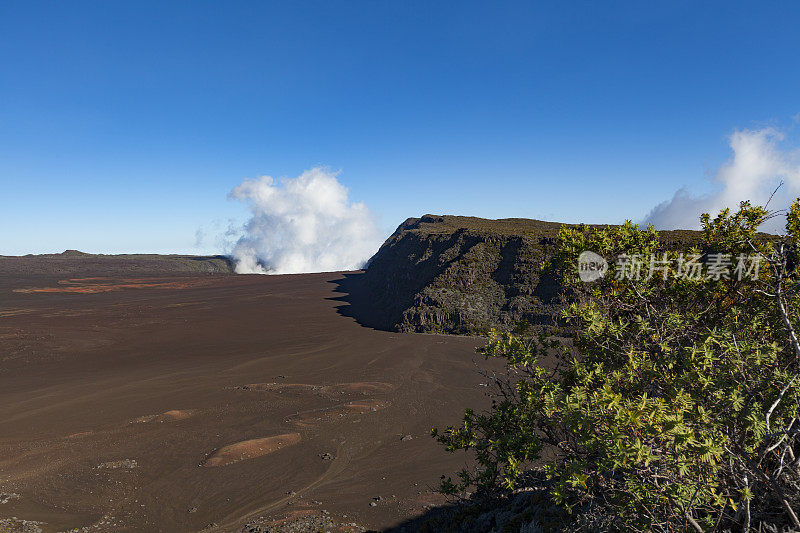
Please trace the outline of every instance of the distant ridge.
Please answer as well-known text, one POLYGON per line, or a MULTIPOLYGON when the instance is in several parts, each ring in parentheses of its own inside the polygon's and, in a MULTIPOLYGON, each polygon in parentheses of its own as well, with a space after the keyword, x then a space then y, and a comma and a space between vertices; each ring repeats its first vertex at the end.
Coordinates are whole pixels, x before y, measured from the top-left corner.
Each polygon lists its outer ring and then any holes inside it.
POLYGON ((60 254, 60 255, 65 256, 88 256, 92 254, 90 254, 76 250, 65 250, 65 251, 60 254))
POLYGON ((66 250, 62 253, 18 256, 0 256, 0 274, 53 275, 92 275, 96 276, 142 274, 151 275, 184 273, 189 274, 229 274, 234 272, 234 265, 231 259, 224 255, 207 256, 144 254, 121 254, 115 255, 91 254, 75 250, 66 250))

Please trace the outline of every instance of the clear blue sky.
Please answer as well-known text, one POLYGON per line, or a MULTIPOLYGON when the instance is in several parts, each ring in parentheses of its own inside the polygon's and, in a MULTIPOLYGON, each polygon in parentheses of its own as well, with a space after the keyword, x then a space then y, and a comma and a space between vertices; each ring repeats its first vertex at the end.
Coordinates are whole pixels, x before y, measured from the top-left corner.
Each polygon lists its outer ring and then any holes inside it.
POLYGON ((169 2, 23 2, 0 1, 0 254, 58 251, 71 247, 94 252, 213 252, 213 245, 195 249, 195 234, 245 218, 244 206, 227 200, 226 193, 248 176, 295 176, 316 164, 336 168, 354 200, 364 201, 380 218, 381 229, 387 233, 405 218, 431 212, 497 217, 527 217, 563 221, 612 222, 639 218, 683 184, 700 191, 708 174, 729 156, 726 138, 734 129, 771 124, 789 128, 800 106, 800 5, 796 2, 445 2, 417 1, 169 2))

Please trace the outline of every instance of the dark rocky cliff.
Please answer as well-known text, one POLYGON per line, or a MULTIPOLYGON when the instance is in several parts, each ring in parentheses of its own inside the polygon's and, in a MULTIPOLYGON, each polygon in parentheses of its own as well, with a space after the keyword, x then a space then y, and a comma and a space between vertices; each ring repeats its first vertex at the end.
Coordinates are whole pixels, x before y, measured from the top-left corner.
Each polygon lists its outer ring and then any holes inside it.
POLYGON ((366 271, 364 282, 374 299, 374 304, 385 312, 384 321, 387 328, 403 331, 462 333, 475 333, 491 325, 509 326, 523 319, 536 323, 549 321, 555 310, 555 298, 558 292, 555 280, 540 280, 540 265, 553 250, 560 224, 520 219, 491 221, 467 217, 425 215, 421 218, 412 218, 405 221, 386 242, 372 259, 366 271))
MULTIPOLYGON (((542 266, 555 250, 559 230, 563 224, 526 219, 489 220, 471 217, 425 215, 420 218, 410 218, 400 225, 371 260, 360 282, 371 301, 370 325, 390 330, 466 334, 479 333, 490 327, 510 328, 524 320, 532 325, 553 324, 561 306, 561 288, 554 276, 542 273, 542 266)), ((699 232, 676 231, 662 233, 663 240, 674 245, 698 241, 699 232)))

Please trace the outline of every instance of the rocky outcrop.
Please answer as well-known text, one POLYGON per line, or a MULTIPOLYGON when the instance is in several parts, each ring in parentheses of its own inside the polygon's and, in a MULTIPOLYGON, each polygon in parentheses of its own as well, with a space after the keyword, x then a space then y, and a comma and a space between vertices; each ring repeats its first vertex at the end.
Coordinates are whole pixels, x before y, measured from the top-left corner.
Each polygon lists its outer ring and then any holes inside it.
MULTIPOLYGON (((489 220, 471 217, 426 215, 420 218, 408 218, 387 240, 370 262, 362 280, 372 308, 371 325, 395 331, 477 334, 491 327, 510 328, 524 321, 533 326, 558 323, 559 311, 563 305, 564 295, 557 278, 541 269, 555 250, 559 230, 563 224, 526 219, 489 220)), ((697 242, 699 232, 664 232, 665 241, 672 243, 697 242)))
POLYGON ((423 332, 476 333, 491 326, 507 327, 524 320, 533 324, 550 323, 558 307, 559 288, 556 280, 541 276, 541 265, 553 251, 560 224, 521 219, 492 221, 467 217, 427 215, 406 220, 385 243, 371 261, 365 273, 364 282, 377 307, 384 312, 383 322, 388 329, 423 332))

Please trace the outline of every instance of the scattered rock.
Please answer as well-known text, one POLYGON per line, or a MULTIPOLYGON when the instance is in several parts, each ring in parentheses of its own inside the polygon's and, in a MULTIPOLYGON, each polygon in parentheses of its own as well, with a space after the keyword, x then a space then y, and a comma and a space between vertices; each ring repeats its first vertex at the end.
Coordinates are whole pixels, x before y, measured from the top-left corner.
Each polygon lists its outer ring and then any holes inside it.
POLYGON ((347 531, 352 532, 356 531, 365 532, 365 528, 358 526, 355 522, 348 524, 336 523, 325 510, 320 514, 310 510, 298 510, 290 512, 285 518, 276 519, 272 517, 262 517, 249 521, 240 532, 245 533, 315 533, 339 531, 343 532, 347 531))
POLYGON ((372 507, 378 506, 377 505, 377 503, 373 501, 368 504, 372 507))
POLYGON ((193 507, 187 510, 188 513, 194 513, 198 511, 197 507, 193 507))
POLYGON ((111 461, 102 463, 95 468, 99 469, 134 469, 138 467, 138 462, 134 459, 121 459, 123 460, 111 461))
POLYGON ((0 518, 0 531, 6 532, 23 533, 40 533, 43 531, 41 527, 46 523, 42 522, 32 521, 20 519, 16 517, 11 517, 9 518, 0 518))
POLYGON ((12 493, 0 493, 0 504, 6 504, 10 502, 12 500, 17 499, 20 497, 18 494, 12 493))
POLYGON ((332 460, 333 458, 333 457, 330 453, 326 452, 322 453, 320 453, 319 456, 324 460, 332 460))
POLYGON ((401 439, 401 441, 409 441, 413 439, 413 436, 409 434, 404 436, 401 439))

